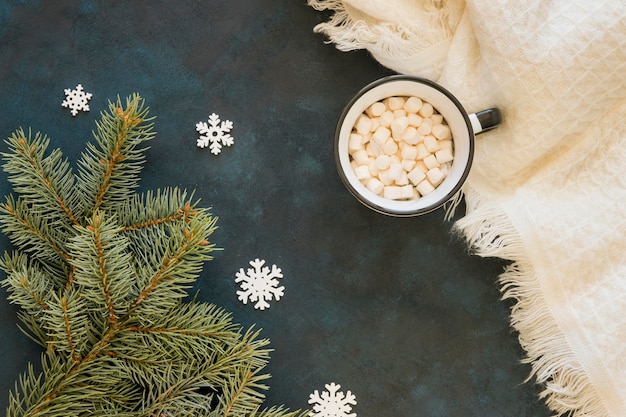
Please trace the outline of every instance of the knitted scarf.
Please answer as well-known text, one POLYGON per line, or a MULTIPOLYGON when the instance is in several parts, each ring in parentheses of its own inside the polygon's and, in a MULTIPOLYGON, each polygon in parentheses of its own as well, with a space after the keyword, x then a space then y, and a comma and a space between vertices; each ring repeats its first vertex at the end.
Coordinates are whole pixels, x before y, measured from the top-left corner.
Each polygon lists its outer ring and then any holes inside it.
POLYGON ((474 165, 464 189, 467 212, 453 227, 462 234, 478 256, 506 258, 512 262, 499 278, 503 297, 515 300, 510 319, 533 370, 530 375, 545 387, 541 397, 557 415, 626 417, 626 2, 613 0, 527 0, 309 0, 309 5, 317 9, 334 11, 329 20, 314 27, 342 50, 367 49, 376 60, 397 72, 422 76, 438 81, 459 98, 469 113, 493 106, 502 109, 503 125, 477 138, 474 165))

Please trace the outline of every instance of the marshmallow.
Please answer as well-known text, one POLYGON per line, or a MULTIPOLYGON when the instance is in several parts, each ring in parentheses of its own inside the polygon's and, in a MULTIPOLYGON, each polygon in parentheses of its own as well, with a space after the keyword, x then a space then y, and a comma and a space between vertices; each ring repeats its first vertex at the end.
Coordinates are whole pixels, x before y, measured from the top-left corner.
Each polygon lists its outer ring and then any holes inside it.
POLYGON ((352 154, 352 155, 353 160, 359 165, 363 165, 368 163, 369 161, 369 156, 366 150, 362 149, 352 154))
POLYGON ((428 169, 429 170, 433 169, 431 168, 439 167, 439 164, 435 156, 436 155, 431 154, 430 155, 423 159, 424 166, 425 165, 428 169))
POLYGON ((452 150, 453 148, 453 142, 450 140, 440 140, 439 145, 440 149, 448 149, 452 150))
POLYGON ((381 146, 374 141, 370 141, 366 146, 366 150, 367 150, 369 156, 376 157, 382 154, 383 154, 382 146, 381 146))
POLYGON ((363 136, 357 133, 351 133, 349 137, 348 148, 350 153, 352 153, 362 149, 364 149, 363 144, 363 136))
POLYGON ((366 180, 371 178, 371 174, 368 165, 360 165, 354 169, 355 174, 359 180, 366 180))
POLYGON ((422 100, 419 98, 414 96, 410 96, 407 100, 404 105, 404 110, 408 113, 417 113, 421 108, 423 104, 422 100))
POLYGON ((403 140, 407 143, 411 145, 415 145, 416 144, 420 141, 421 137, 417 132, 417 131, 416 127, 410 126, 402 133, 401 138, 403 140))
POLYGON ((403 187, 390 185, 391 186, 385 186, 383 190, 383 197, 388 199, 397 200, 402 199, 402 188, 403 187))
POLYGON ((383 197, 386 198, 395 200, 408 199, 413 197, 413 188, 410 184, 405 186, 385 186, 383 190, 383 197))
POLYGON ((444 181, 445 175, 438 167, 436 167, 429 170, 426 175, 430 183, 435 187, 439 185, 439 184, 444 181))
POLYGON ((380 120, 378 117, 374 117, 369 119, 371 120, 370 132, 375 132, 378 128, 380 125, 380 120))
POLYGON ((430 154, 423 143, 419 143, 416 147, 417 151, 416 159, 421 160, 430 155, 430 154))
POLYGON ((376 163, 376 159, 372 158, 370 158, 368 163, 368 167, 371 176, 376 176, 378 175, 380 170, 379 169, 376 163))
POLYGON ((367 181, 366 185, 366 189, 367 188, 375 194, 379 194, 383 191, 384 187, 384 185, 382 182, 375 178, 371 178, 367 181))
POLYGON ((410 184, 409 183, 409 181, 407 171, 406 171, 403 169, 402 169, 399 176, 395 181, 395 184, 398 185, 402 186, 410 184))
POLYGON ((417 162, 413 159, 404 159, 401 161, 401 165, 402 165, 404 170, 408 173, 409 172, 415 167, 416 163, 417 162))
POLYGON ((381 183, 382 183, 386 186, 392 185, 394 181, 393 179, 389 177, 389 170, 383 170, 385 171, 380 171, 378 177, 381 183))
POLYGON ((379 118, 379 122, 381 126, 389 127, 394 118, 393 112, 389 111, 385 111, 379 118))
POLYGON ((428 180, 425 180, 421 182, 415 187, 422 197, 434 191, 434 187, 432 185, 428 180))
POLYGON ((394 96, 393 96, 386 99, 387 106, 391 111, 395 110, 402 109, 405 103, 406 99, 404 97, 394 96))
POLYGON ((403 159, 417 160, 417 147, 415 146, 405 145, 402 149, 401 155, 403 159))
POLYGON ((355 127, 358 133, 363 134, 365 134, 369 132, 371 127, 371 119, 367 116, 363 114, 361 115, 360 115, 356 122, 355 127))
POLYGON ((412 199, 414 196, 414 187, 410 185, 405 185, 401 187, 401 192, 403 200, 404 199, 412 199))
POLYGON ((453 155, 451 149, 445 148, 447 149, 442 149, 434 153, 439 164, 444 164, 453 160, 453 155))
POLYGON ((409 113, 407 116, 408 120, 409 118, 409 123, 411 126, 418 127, 422 124, 423 120, 423 118, 416 114, 409 113))
POLYGON ((391 158, 387 155, 381 154, 383 155, 380 155, 376 158, 375 163, 378 169, 380 170, 384 170, 388 169, 391 162, 391 158))
POLYGON ((367 109, 366 110, 366 114, 367 114, 371 117, 378 117, 383 114, 386 110, 386 107, 384 103, 380 102, 375 102, 367 109))
POLYGON ((423 103, 423 104, 419 111, 418 112, 419 115, 423 117, 428 118, 432 116, 434 112, 434 110, 433 106, 429 103, 423 103))
POLYGON ((407 114, 405 110, 403 109, 396 109, 398 110, 394 110, 393 113, 395 119, 402 117, 406 117, 407 114))
POLYGON ((415 185, 419 184, 421 182, 426 178, 426 174, 418 167, 416 167, 407 175, 408 179, 415 185))
POLYGON ((389 167, 388 174, 389 178, 394 179, 392 180, 396 181, 401 178, 400 177, 400 176, 403 171, 402 165, 397 163, 391 163, 389 167))
POLYGON ((384 153, 388 155, 392 155, 396 153, 399 149, 397 144, 393 139, 389 138, 382 148, 384 153))
POLYGON ((372 140, 374 141, 381 146, 383 146, 384 145, 391 134, 391 132, 388 128, 384 126, 380 126, 374 133, 372 136, 372 140))
POLYGON ((451 133, 449 127, 446 125, 440 124, 434 124, 431 130, 432 134, 438 139, 441 140, 445 140, 450 138, 451 137, 451 133))
POLYGON ((432 125, 432 121, 429 119, 423 119, 422 124, 418 127, 417 132, 422 135, 427 135, 431 133, 432 125))
POLYGON ((433 125, 441 124, 443 121, 443 117, 441 114, 435 113, 436 114, 432 114, 430 118, 433 123, 433 125))
POLYGON ((426 149, 431 153, 435 152, 439 149, 439 145, 438 141, 435 137, 431 135, 427 135, 426 137, 425 135, 423 142, 426 149))
POLYGON ((424 173, 425 173, 430 169, 424 164, 423 160, 418 160, 416 163, 416 168, 418 168, 424 173))
POLYGON ((406 116, 402 116, 394 119, 390 125, 391 131, 394 137, 396 137, 401 138, 402 134, 406 131, 409 125, 409 121, 407 117, 406 116))

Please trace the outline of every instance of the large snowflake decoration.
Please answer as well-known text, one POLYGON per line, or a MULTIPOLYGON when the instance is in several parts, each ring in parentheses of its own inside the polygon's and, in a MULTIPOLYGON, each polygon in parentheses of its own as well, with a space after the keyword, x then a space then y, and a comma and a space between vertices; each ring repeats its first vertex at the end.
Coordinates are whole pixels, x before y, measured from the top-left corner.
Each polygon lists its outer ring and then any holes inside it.
POLYGON ((331 383, 329 384, 325 384, 326 391, 321 392, 321 396, 316 389, 310 396, 308 403, 313 404, 313 411, 309 412, 309 417, 356 417, 356 413, 350 413, 353 405, 356 405, 356 397, 349 390, 345 393, 338 391, 341 387, 339 384, 331 383))
POLYGON ((265 265, 265 261, 257 259, 248 263, 253 267, 246 270, 242 268, 237 272, 235 282, 240 284, 242 291, 237 291, 238 299, 245 304, 249 301, 257 303, 253 306, 257 309, 263 310, 270 307, 269 301, 273 299, 277 301, 284 295, 284 286, 278 286, 279 283, 278 278, 282 278, 281 269, 273 265, 271 269, 265 265))
POLYGON ((228 120, 221 121, 219 116, 213 112, 209 117, 208 122, 200 122, 196 124, 196 129, 201 136, 197 139, 197 146, 201 148, 209 147, 212 153, 216 155, 220 153, 223 146, 231 146, 234 142, 234 138, 229 134, 234 124, 228 120))
POLYGON ((83 86, 80 84, 78 84, 75 90, 65 89, 64 92, 67 98, 62 102, 62 106, 66 107, 71 109, 71 114, 75 117, 78 113, 78 111, 85 111, 85 112, 90 110, 88 102, 92 97, 92 93, 87 93, 83 91, 83 86))

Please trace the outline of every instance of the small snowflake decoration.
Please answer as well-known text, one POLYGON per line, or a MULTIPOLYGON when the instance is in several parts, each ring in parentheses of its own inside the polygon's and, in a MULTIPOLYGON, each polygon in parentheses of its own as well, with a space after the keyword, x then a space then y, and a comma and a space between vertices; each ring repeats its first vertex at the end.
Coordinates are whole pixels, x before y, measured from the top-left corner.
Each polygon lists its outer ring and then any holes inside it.
POLYGON ((323 391, 321 394, 316 390, 310 395, 308 403, 313 405, 313 411, 309 412, 309 417, 356 417, 356 413, 350 413, 353 405, 356 405, 356 397, 349 390, 345 393, 338 391, 341 387, 339 384, 331 383, 329 384, 324 384, 327 391, 323 391))
POLYGON ((78 84, 75 90, 65 89, 64 92, 67 98, 62 102, 62 106, 66 107, 71 109, 71 114, 75 117, 78 113, 78 111, 84 111, 86 112, 90 110, 88 102, 92 97, 92 93, 84 93, 82 84, 78 84))
POLYGON ((197 139, 197 146, 201 148, 209 147, 212 153, 216 155, 220 153, 223 146, 231 146, 234 142, 234 138, 229 134, 234 124, 228 120, 221 121, 219 116, 213 112, 209 117, 208 122, 200 122, 196 124, 196 129, 201 136, 197 139))
POLYGON ((237 291, 238 299, 245 304, 249 301, 257 303, 253 306, 257 309, 263 310, 270 307, 269 301, 274 299, 278 302, 284 294, 284 286, 278 286, 279 282, 278 279, 283 277, 280 269, 273 265, 271 269, 265 265, 265 261, 257 259, 248 263, 253 267, 246 270, 242 268, 237 272, 235 282, 240 284, 242 291, 237 291))

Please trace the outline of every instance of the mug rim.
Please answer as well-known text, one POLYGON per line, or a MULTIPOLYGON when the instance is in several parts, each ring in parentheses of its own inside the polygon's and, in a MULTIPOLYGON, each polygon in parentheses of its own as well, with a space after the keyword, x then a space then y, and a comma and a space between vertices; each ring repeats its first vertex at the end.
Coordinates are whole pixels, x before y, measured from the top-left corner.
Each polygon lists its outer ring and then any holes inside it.
POLYGON ((356 199, 367 207, 379 213, 395 217, 413 217, 431 212, 439 208, 452 199, 459 193, 467 178, 473 162, 475 142, 475 134, 468 114, 458 99, 450 92, 438 83, 422 77, 409 75, 398 74, 383 77, 368 84, 357 92, 343 109, 337 124, 334 137, 335 164, 340 177, 345 186, 356 199), (378 205, 368 199, 355 189, 348 179, 344 171, 339 148, 341 133, 346 118, 355 104, 360 98, 371 90, 383 84, 395 81, 407 81, 419 83, 436 90, 445 96, 457 109, 463 120, 468 136, 468 152, 463 171, 454 185, 447 193, 428 205, 409 211, 397 211, 378 205))

